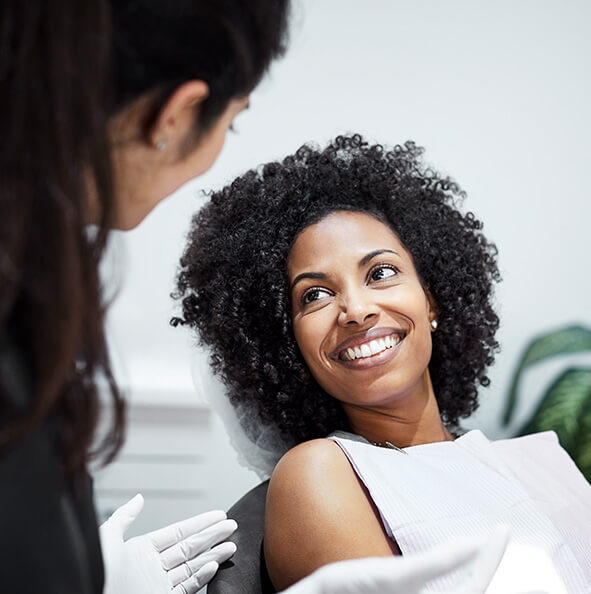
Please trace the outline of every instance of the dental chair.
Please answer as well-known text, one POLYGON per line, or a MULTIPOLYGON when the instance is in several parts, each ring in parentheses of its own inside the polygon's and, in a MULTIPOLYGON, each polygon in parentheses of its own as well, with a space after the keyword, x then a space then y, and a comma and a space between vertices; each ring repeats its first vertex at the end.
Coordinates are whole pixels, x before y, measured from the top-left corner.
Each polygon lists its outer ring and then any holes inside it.
POLYGON ((237 544, 237 550, 234 556, 228 561, 221 565, 214 579, 207 585, 207 594, 273 594, 277 591, 273 587, 267 573, 263 552, 263 537, 265 506, 266 497, 269 481, 267 480, 251 490, 246 494, 228 510, 227 517, 237 520, 238 528, 229 540, 237 544))

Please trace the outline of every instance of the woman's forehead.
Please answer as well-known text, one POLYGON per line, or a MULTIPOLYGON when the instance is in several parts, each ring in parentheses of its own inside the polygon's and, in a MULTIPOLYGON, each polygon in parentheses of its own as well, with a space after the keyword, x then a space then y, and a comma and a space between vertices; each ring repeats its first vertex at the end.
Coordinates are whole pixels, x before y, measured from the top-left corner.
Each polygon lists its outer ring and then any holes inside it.
POLYGON ((391 228, 370 214, 360 212, 338 211, 329 214, 319 221, 305 228, 298 236, 291 249, 288 260, 288 273, 295 274, 297 269, 313 266, 329 265, 350 258, 359 259, 376 250, 391 250, 401 257, 408 257, 408 253, 404 246, 391 228))

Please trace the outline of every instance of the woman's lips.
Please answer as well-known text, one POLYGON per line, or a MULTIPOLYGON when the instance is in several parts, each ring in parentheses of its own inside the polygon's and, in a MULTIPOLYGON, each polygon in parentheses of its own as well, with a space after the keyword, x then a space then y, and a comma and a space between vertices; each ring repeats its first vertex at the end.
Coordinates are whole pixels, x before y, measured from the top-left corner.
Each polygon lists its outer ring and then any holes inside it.
POLYGON ((404 341, 404 338, 400 338, 400 340, 393 346, 377 353, 366 357, 356 358, 353 360, 337 359, 337 362, 351 369, 362 370, 383 365, 389 362, 397 356, 404 341))
POLYGON ((374 327, 365 331, 357 333, 340 343, 336 349, 329 356, 334 359, 338 359, 343 351, 345 351, 349 348, 359 347, 365 343, 369 343, 374 340, 385 338, 391 336, 396 336, 401 338, 405 338, 406 332, 399 328, 383 326, 385 327, 374 327))
POLYGON ((386 362, 392 358, 398 351, 400 343, 404 340, 406 333, 398 328, 385 327, 371 329, 351 337, 339 345, 330 356, 333 360, 354 368, 363 368, 386 362))
POLYGON ((352 346, 340 351, 338 358, 341 360, 349 361, 363 358, 367 358, 381 353, 381 352, 394 347, 403 339, 397 332, 381 338, 375 338, 369 341, 364 342, 356 346, 352 346))

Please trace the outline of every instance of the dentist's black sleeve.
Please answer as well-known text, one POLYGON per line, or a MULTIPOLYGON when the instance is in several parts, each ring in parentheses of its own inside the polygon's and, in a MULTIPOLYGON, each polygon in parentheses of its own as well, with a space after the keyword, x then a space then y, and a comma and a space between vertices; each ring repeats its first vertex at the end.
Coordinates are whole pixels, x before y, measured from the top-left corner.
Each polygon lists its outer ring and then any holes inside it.
MULTIPOLYGON (((14 594, 101 594, 103 587, 103 569, 97 525, 92 497, 92 484, 87 474, 74 480, 66 480, 62 472, 59 451, 57 419, 50 416, 31 430, 23 437, 0 448, 0 592, 14 594)), ((0 412, 0 432, 14 422, 27 399, 28 385, 25 362, 5 335, 0 340, 0 394, 2 405, 0 412)))

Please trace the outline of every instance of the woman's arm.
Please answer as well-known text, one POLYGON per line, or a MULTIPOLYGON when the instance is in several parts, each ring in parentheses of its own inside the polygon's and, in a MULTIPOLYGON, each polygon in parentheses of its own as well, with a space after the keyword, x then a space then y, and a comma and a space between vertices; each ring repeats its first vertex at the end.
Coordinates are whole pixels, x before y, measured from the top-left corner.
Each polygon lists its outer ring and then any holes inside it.
POLYGON ((344 454, 336 443, 325 438, 300 444, 285 455, 278 464, 272 476, 267 497, 264 540, 265 558, 270 577, 275 587, 280 590, 285 588, 308 575, 323 565, 340 560, 372 556, 386 556, 397 553, 396 545, 386 536, 378 513, 344 454))

